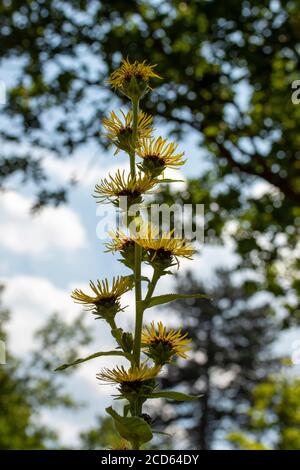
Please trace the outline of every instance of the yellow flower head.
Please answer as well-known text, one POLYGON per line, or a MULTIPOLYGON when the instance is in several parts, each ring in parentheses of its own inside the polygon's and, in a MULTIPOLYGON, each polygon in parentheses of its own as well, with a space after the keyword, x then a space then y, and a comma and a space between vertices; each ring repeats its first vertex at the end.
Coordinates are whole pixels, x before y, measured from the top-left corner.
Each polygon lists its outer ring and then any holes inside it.
POLYGON ((135 238, 135 242, 141 246, 148 254, 148 263, 155 267, 162 269, 165 269, 173 265, 173 256, 175 259, 178 266, 179 264, 178 257, 182 257, 188 259, 192 259, 192 257, 195 253, 195 249, 192 247, 191 243, 184 239, 176 238, 174 236, 174 230, 167 232, 163 232, 160 237, 158 228, 150 224, 149 225, 142 227, 140 231, 139 236, 135 238))
POLYGON ((190 349, 189 343, 192 341, 187 338, 187 333, 183 334, 182 335, 181 330, 176 330, 172 329, 168 331, 162 322, 158 322, 156 329, 154 322, 152 322, 150 327, 146 326, 142 333, 142 343, 147 355, 157 364, 162 365, 168 362, 176 355, 183 358, 187 358, 187 353, 190 349))
POLYGON ((152 70, 157 66, 155 65, 150 65, 145 61, 141 62, 135 61, 132 63, 127 59, 123 59, 119 68, 112 73, 109 82, 114 89, 118 89, 131 99, 141 99, 151 88, 149 82, 151 78, 155 78, 160 79, 161 77, 152 70))
POLYGON ((112 238, 112 240, 106 244, 107 250, 113 252, 120 251, 124 250, 127 246, 132 245, 133 247, 135 243, 134 240, 119 230, 118 232, 110 232, 109 234, 112 238))
POLYGON ((95 186, 95 196, 98 200, 98 202, 111 202, 118 205, 120 196, 127 196, 128 205, 135 203, 140 203, 142 200, 142 195, 153 188, 157 183, 158 181, 148 174, 143 174, 139 173, 137 176, 133 177, 131 175, 125 176, 125 170, 121 173, 119 169, 114 176, 109 175, 109 178, 106 178, 95 186))
POLYGON ((150 173, 155 176, 159 175, 166 167, 176 168, 184 164, 185 162, 182 158, 184 153, 175 153, 178 145, 172 142, 168 143, 167 139, 163 139, 161 136, 156 139, 144 139, 141 141, 141 145, 137 152, 139 156, 143 159, 142 169, 145 171, 150 173))
POLYGON ((130 237, 120 231, 115 233, 110 231, 111 241, 105 244, 108 252, 119 252, 122 257, 120 260, 123 264, 131 269, 134 267, 135 261, 135 241, 130 237))
POLYGON ((137 134, 135 142, 133 135, 133 116, 131 111, 125 113, 121 110, 122 119, 113 111, 112 111, 109 118, 105 118, 101 121, 106 130, 105 136, 117 147, 115 154, 120 150, 130 152, 140 145, 140 139, 149 138, 153 130, 151 127, 152 121, 152 116, 148 115, 142 111, 138 114, 137 134))
POLYGON ((154 380, 160 371, 161 367, 159 366, 149 367, 145 361, 139 367, 135 366, 130 367, 127 371, 123 366, 117 366, 116 368, 112 369, 105 368, 99 373, 95 376, 101 381, 110 384, 116 384, 120 385, 119 389, 123 394, 135 392, 136 393, 142 390, 152 390, 155 386, 154 380))
POLYGON ((70 296, 78 303, 85 305, 87 309, 92 311, 101 318, 105 318, 113 316, 122 309, 120 305, 120 297, 132 288, 132 279, 126 277, 120 277, 114 278, 111 287, 110 287, 107 279, 100 281, 98 280, 96 285, 91 280, 89 284, 94 295, 85 294, 81 289, 75 289, 70 296))
POLYGON ((141 382, 151 380, 155 378, 158 374, 160 370, 160 367, 149 367, 145 361, 138 367, 135 366, 131 367, 127 370, 125 370, 124 366, 117 367, 113 369, 104 368, 101 372, 97 374, 97 378, 102 381, 112 384, 126 384, 134 382, 141 382))

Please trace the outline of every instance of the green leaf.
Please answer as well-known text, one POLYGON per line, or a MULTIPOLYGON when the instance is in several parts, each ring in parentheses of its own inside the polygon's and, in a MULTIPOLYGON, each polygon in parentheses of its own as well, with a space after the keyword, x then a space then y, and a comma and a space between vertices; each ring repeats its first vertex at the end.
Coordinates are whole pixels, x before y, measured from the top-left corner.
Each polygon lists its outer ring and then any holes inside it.
POLYGON ((162 436, 172 437, 172 435, 168 433, 160 431, 157 431, 153 430, 153 434, 164 435, 162 436))
POLYGON ((153 435, 151 428, 144 419, 137 417, 124 417, 119 415, 112 407, 107 407, 106 412, 114 419, 115 426, 121 437, 131 442, 138 442, 139 445, 147 442, 152 439, 153 435))
POLYGON ((161 398, 165 398, 177 401, 190 401, 198 399, 204 395, 200 395, 194 396, 179 392, 173 391, 162 391, 158 392, 154 392, 148 395, 143 396, 149 399, 161 398))
POLYGON ((113 328, 111 331, 112 336, 116 339, 116 341, 120 344, 122 340, 123 329, 121 328, 113 328))
POLYGON ((149 301, 145 302, 146 301, 140 301, 140 302, 144 308, 150 308, 154 306, 163 304, 180 299, 199 298, 208 299, 210 298, 206 295, 202 294, 183 294, 176 293, 172 294, 165 294, 157 296, 152 297, 149 301))
POLYGON ((86 362, 95 358, 103 356, 123 356, 127 357, 128 356, 124 353, 120 351, 107 351, 105 352, 98 352, 88 356, 84 358, 79 358, 70 363, 66 363, 56 368, 55 371, 61 371, 73 366, 75 366, 81 363, 86 362))
POLYGON ((162 178, 164 179, 160 179, 159 182, 160 183, 166 183, 181 182, 187 182, 184 180, 176 180, 168 178, 162 178))
MULTIPOLYGON (((145 276, 141 276, 141 280, 146 282, 149 283, 150 283, 150 279, 149 278, 145 276)), ((135 277, 135 275, 134 274, 131 274, 125 277, 130 278, 134 281, 135 277)))

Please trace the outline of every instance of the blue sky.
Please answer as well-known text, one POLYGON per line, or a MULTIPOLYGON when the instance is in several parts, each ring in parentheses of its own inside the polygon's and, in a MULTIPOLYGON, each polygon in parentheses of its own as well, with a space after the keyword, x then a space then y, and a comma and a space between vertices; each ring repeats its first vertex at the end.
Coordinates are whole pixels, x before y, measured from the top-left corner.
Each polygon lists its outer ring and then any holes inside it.
MULTIPOLYGON (((77 177, 77 184, 71 189, 69 205, 57 208, 45 208, 40 215, 32 217, 29 210, 33 200, 31 188, 23 188, 17 180, 11 182, 9 189, 1 195, 0 206, 1 227, 0 238, 0 253, 2 262, 0 268, 1 279, 7 286, 4 296, 4 303, 13 310, 13 315, 9 326, 10 346, 15 354, 21 355, 31 348, 33 331, 44 323, 47 317, 54 311, 59 311, 66 321, 72 321, 80 309, 70 300, 70 291, 75 287, 87 288, 88 280, 125 273, 125 269, 112 254, 104 253, 104 240, 99 240, 96 233, 99 216, 95 199, 91 197, 95 183, 110 171, 113 173, 118 166, 128 167, 127 155, 113 156, 113 151, 105 152, 88 148, 76 154, 73 159, 56 160, 49 155, 45 161, 47 169, 54 181, 64 183, 72 177, 77 177)), ((77 398, 90 404, 80 412, 44 412, 43 419, 60 430, 64 442, 73 443, 78 431, 93 424, 95 413, 99 414, 110 401, 108 387, 100 387, 95 378, 96 373, 102 365, 114 364, 115 360, 99 360, 80 366, 72 379, 68 379, 67 386, 77 398)), ((185 142, 180 142, 180 149, 185 150, 188 162, 184 169, 175 176, 180 178, 199 175, 204 164, 199 157, 199 149, 196 136, 190 135, 185 142)), ((207 248, 193 265, 193 271, 200 270, 202 278, 211 274, 212 266, 223 260, 223 265, 231 264, 233 260, 227 249, 225 258, 221 248, 215 249, 207 248)), ((113 344, 109 339, 105 325, 101 322, 92 323, 91 315, 85 313, 88 322, 95 330, 95 343, 81 353, 110 349, 113 344)), ((157 292, 169 292, 173 278, 164 278, 157 292)), ((132 309, 129 308, 126 314, 122 314, 121 323, 125 325, 132 325, 132 309)), ((157 318, 157 313, 154 309, 147 317, 147 321, 157 318)), ((132 297, 128 295, 125 304, 132 305, 132 297)), ((163 316, 166 322, 170 322, 168 313, 164 311, 163 316)), ((183 268, 188 268, 191 262, 185 262, 183 268)))
MULTIPOLYGON (((18 178, 10 181, 8 189, 1 194, 0 203, 0 280, 5 284, 4 303, 13 313, 9 326, 10 346, 14 353, 21 356, 32 347, 32 334, 54 311, 58 311, 66 321, 71 322, 81 310, 70 298, 70 291, 77 286, 88 290, 88 281, 125 273, 125 269, 112 254, 104 253, 104 241, 97 238, 97 228, 100 218, 95 199, 91 197, 95 184, 110 172, 114 173, 118 167, 128 168, 128 157, 121 153, 114 157, 112 150, 105 152, 93 143, 89 143, 74 154, 71 159, 57 160, 49 153, 44 154, 46 168, 53 182, 65 184, 74 178, 78 183, 70 190, 69 204, 56 209, 49 207, 33 218, 29 211, 33 201, 33 187, 21 185, 18 178)), ((112 366, 116 360, 106 358, 90 362, 78 367, 73 377, 66 380, 66 386, 78 400, 88 403, 80 412, 44 411, 42 417, 44 421, 58 429, 64 443, 76 445, 78 432, 93 425, 95 415, 103 413, 105 407, 111 402, 110 387, 98 385, 95 376, 101 366, 112 366)), ((182 271, 191 267, 196 275, 209 282, 212 278, 214 268, 218 266, 231 267, 237 260, 228 237, 228 245, 224 247, 203 246, 194 262, 186 261, 182 263, 182 271)), ((187 162, 181 171, 171 174, 177 179, 200 176, 209 163, 199 144, 199 137, 191 131, 180 143, 179 150, 185 151, 187 162)), ((86 354, 99 350, 111 349, 112 345, 106 326, 101 322, 93 323, 92 315, 85 313, 87 323, 94 329, 95 340, 93 344, 79 353, 86 354)), ((133 326, 132 294, 127 294, 123 304, 130 307, 120 317, 120 326, 133 326)), ((168 276, 159 284, 158 293, 169 292, 172 287, 172 278, 168 276)), ((171 310, 159 310, 159 318, 170 324, 176 322, 171 310)), ((0 71, 9 85, 13 80, 11 65, 8 71, 0 71)), ((157 319, 158 311, 152 308, 147 315, 146 322, 157 319)), ((161 127, 158 133, 167 135, 167 128, 161 127)), ((255 186, 257 191, 265 190, 261 183, 255 186)), ((184 183, 176 183, 175 188, 184 188, 184 183)), ((39 149, 29 149, 40 155, 39 149)), ((240 90, 241 100, 244 94, 240 90)), ((21 152, 26 147, 20 146, 21 152)))

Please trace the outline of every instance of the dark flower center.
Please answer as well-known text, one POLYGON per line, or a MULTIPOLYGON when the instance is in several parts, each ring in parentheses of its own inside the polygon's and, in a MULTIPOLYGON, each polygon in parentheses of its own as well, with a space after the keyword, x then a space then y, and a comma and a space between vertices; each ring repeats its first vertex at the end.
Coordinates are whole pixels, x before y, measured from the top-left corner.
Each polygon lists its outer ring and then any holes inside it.
POLYGON ((118 196, 129 196, 129 197, 134 199, 140 196, 141 193, 136 190, 130 191, 132 190, 126 189, 124 189, 119 192, 118 191, 118 196))
POLYGON ((133 127, 126 126, 128 127, 121 128, 119 131, 119 135, 124 135, 129 134, 131 135, 133 131, 132 128, 133 127))
POLYGON ((116 302, 117 297, 115 295, 111 295, 111 296, 104 298, 100 299, 96 302, 95 303, 97 306, 108 307, 108 308, 114 306, 116 302))
POLYGON ((142 382, 140 381, 125 381, 120 385, 120 389, 121 393, 124 393, 139 392, 141 388, 142 384, 142 382))
POLYGON ((156 338, 152 340, 151 341, 152 345, 164 344, 162 345, 167 346, 170 348, 174 347, 173 346, 170 340, 169 340, 165 338, 156 338))

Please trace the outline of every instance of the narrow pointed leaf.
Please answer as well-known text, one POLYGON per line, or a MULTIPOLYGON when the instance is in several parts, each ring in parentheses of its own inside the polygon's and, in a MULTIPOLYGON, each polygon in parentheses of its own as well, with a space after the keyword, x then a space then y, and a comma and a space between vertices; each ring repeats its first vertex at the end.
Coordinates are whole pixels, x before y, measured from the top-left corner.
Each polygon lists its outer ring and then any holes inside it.
POLYGON ((162 436, 172 437, 172 435, 168 433, 160 431, 157 431, 153 430, 153 434, 164 435, 162 436))
POLYGON ((173 391, 162 391, 158 392, 154 392, 148 395, 144 396, 149 399, 162 398, 166 398, 171 400, 180 401, 190 401, 199 399, 202 395, 192 396, 194 395, 189 395, 184 393, 173 391))
POLYGON ((127 357, 125 353, 118 351, 112 350, 114 351, 99 352, 95 353, 84 358, 79 358, 70 363, 67 363, 63 364, 55 369, 55 371, 61 371, 73 366, 83 363, 98 357, 105 356, 123 356, 127 357))
POLYGON ((151 307, 167 303, 173 301, 181 299, 185 299, 196 298, 201 299, 201 298, 205 299, 209 299, 210 298, 206 295, 202 294, 185 294, 176 293, 172 294, 165 294, 157 296, 152 297, 149 301, 145 302, 146 301, 141 301, 142 306, 145 308, 151 308, 151 307))
MULTIPOLYGON (((149 278, 145 276, 141 276, 141 280, 146 282, 149 283, 150 283, 150 279, 149 278)), ((134 282, 135 277, 134 274, 131 274, 125 277, 132 279, 134 282)))
POLYGON ((187 182, 184 180, 178 180, 167 178, 162 178, 164 179, 160 179, 159 182, 160 183, 167 183, 182 182, 187 182))

